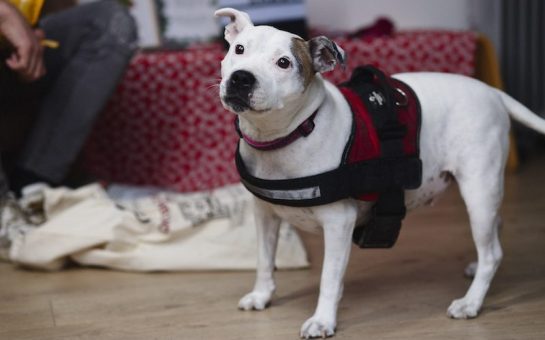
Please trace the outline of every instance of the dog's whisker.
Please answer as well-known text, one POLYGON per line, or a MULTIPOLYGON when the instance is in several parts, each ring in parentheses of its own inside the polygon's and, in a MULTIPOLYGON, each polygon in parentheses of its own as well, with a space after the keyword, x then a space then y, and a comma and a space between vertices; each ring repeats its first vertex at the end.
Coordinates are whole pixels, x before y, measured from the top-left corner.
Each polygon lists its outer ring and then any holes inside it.
POLYGON ((209 85, 206 87, 207 89, 214 88, 219 88, 220 86, 220 84, 213 84, 209 85))

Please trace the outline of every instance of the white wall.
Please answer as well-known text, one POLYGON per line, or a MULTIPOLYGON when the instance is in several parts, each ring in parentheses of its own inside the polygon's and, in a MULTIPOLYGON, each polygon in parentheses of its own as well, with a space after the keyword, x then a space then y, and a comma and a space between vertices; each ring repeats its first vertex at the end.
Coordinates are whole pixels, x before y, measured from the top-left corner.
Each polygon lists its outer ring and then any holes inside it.
POLYGON ((500 56, 501 46, 502 38, 501 40, 502 6, 502 2, 497 0, 472 0, 469 7, 470 13, 470 28, 483 34, 490 38, 496 48, 497 55, 500 56))
POLYGON ((388 16, 395 22, 397 28, 404 29, 426 28, 469 29, 471 24, 470 6, 471 0, 307 0, 307 9, 310 26, 336 30, 353 30, 372 23, 379 16, 388 16))

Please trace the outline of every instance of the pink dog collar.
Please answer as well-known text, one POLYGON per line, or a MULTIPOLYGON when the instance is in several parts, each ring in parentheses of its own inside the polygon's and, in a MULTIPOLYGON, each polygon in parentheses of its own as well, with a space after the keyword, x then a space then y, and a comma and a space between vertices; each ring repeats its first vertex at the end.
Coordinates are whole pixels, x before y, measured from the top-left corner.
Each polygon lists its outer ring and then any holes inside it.
POLYGON ((286 146, 292 143, 301 137, 305 137, 309 135, 313 130, 315 126, 314 121, 318 111, 317 109, 313 114, 302 123, 293 131, 289 134, 283 137, 278 138, 271 141, 257 141, 246 135, 242 132, 239 126, 239 121, 238 116, 235 120, 235 124, 236 130, 240 137, 249 145, 254 148, 258 150, 264 151, 268 151, 278 149, 286 146))

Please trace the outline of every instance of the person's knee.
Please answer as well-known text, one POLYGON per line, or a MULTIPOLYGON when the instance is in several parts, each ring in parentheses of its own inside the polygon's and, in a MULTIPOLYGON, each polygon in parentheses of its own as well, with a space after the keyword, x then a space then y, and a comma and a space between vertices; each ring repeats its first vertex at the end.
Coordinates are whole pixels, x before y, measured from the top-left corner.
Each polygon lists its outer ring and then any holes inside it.
POLYGON ((137 39, 137 27, 134 19, 130 14, 126 6, 119 3, 119 1, 113 0, 104 0, 96 3, 97 9, 97 13, 96 20, 101 21, 101 25, 106 29, 103 33, 108 39, 106 40, 113 40, 115 43, 132 48, 135 44, 137 39))

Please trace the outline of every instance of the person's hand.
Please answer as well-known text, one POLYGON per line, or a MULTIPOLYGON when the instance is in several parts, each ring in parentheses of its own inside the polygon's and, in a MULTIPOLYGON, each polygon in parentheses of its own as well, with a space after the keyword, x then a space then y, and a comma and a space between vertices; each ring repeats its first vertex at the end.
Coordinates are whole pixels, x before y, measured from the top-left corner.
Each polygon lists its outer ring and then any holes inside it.
POLYGON ((6 65, 20 75, 24 81, 33 81, 39 78, 45 74, 45 69, 43 61, 43 48, 40 43, 44 36, 43 30, 33 30, 18 10, 9 4, 0 0, 0 35, 5 39, 7 39, 14 49, 10 56, 6 59, 6 65))

